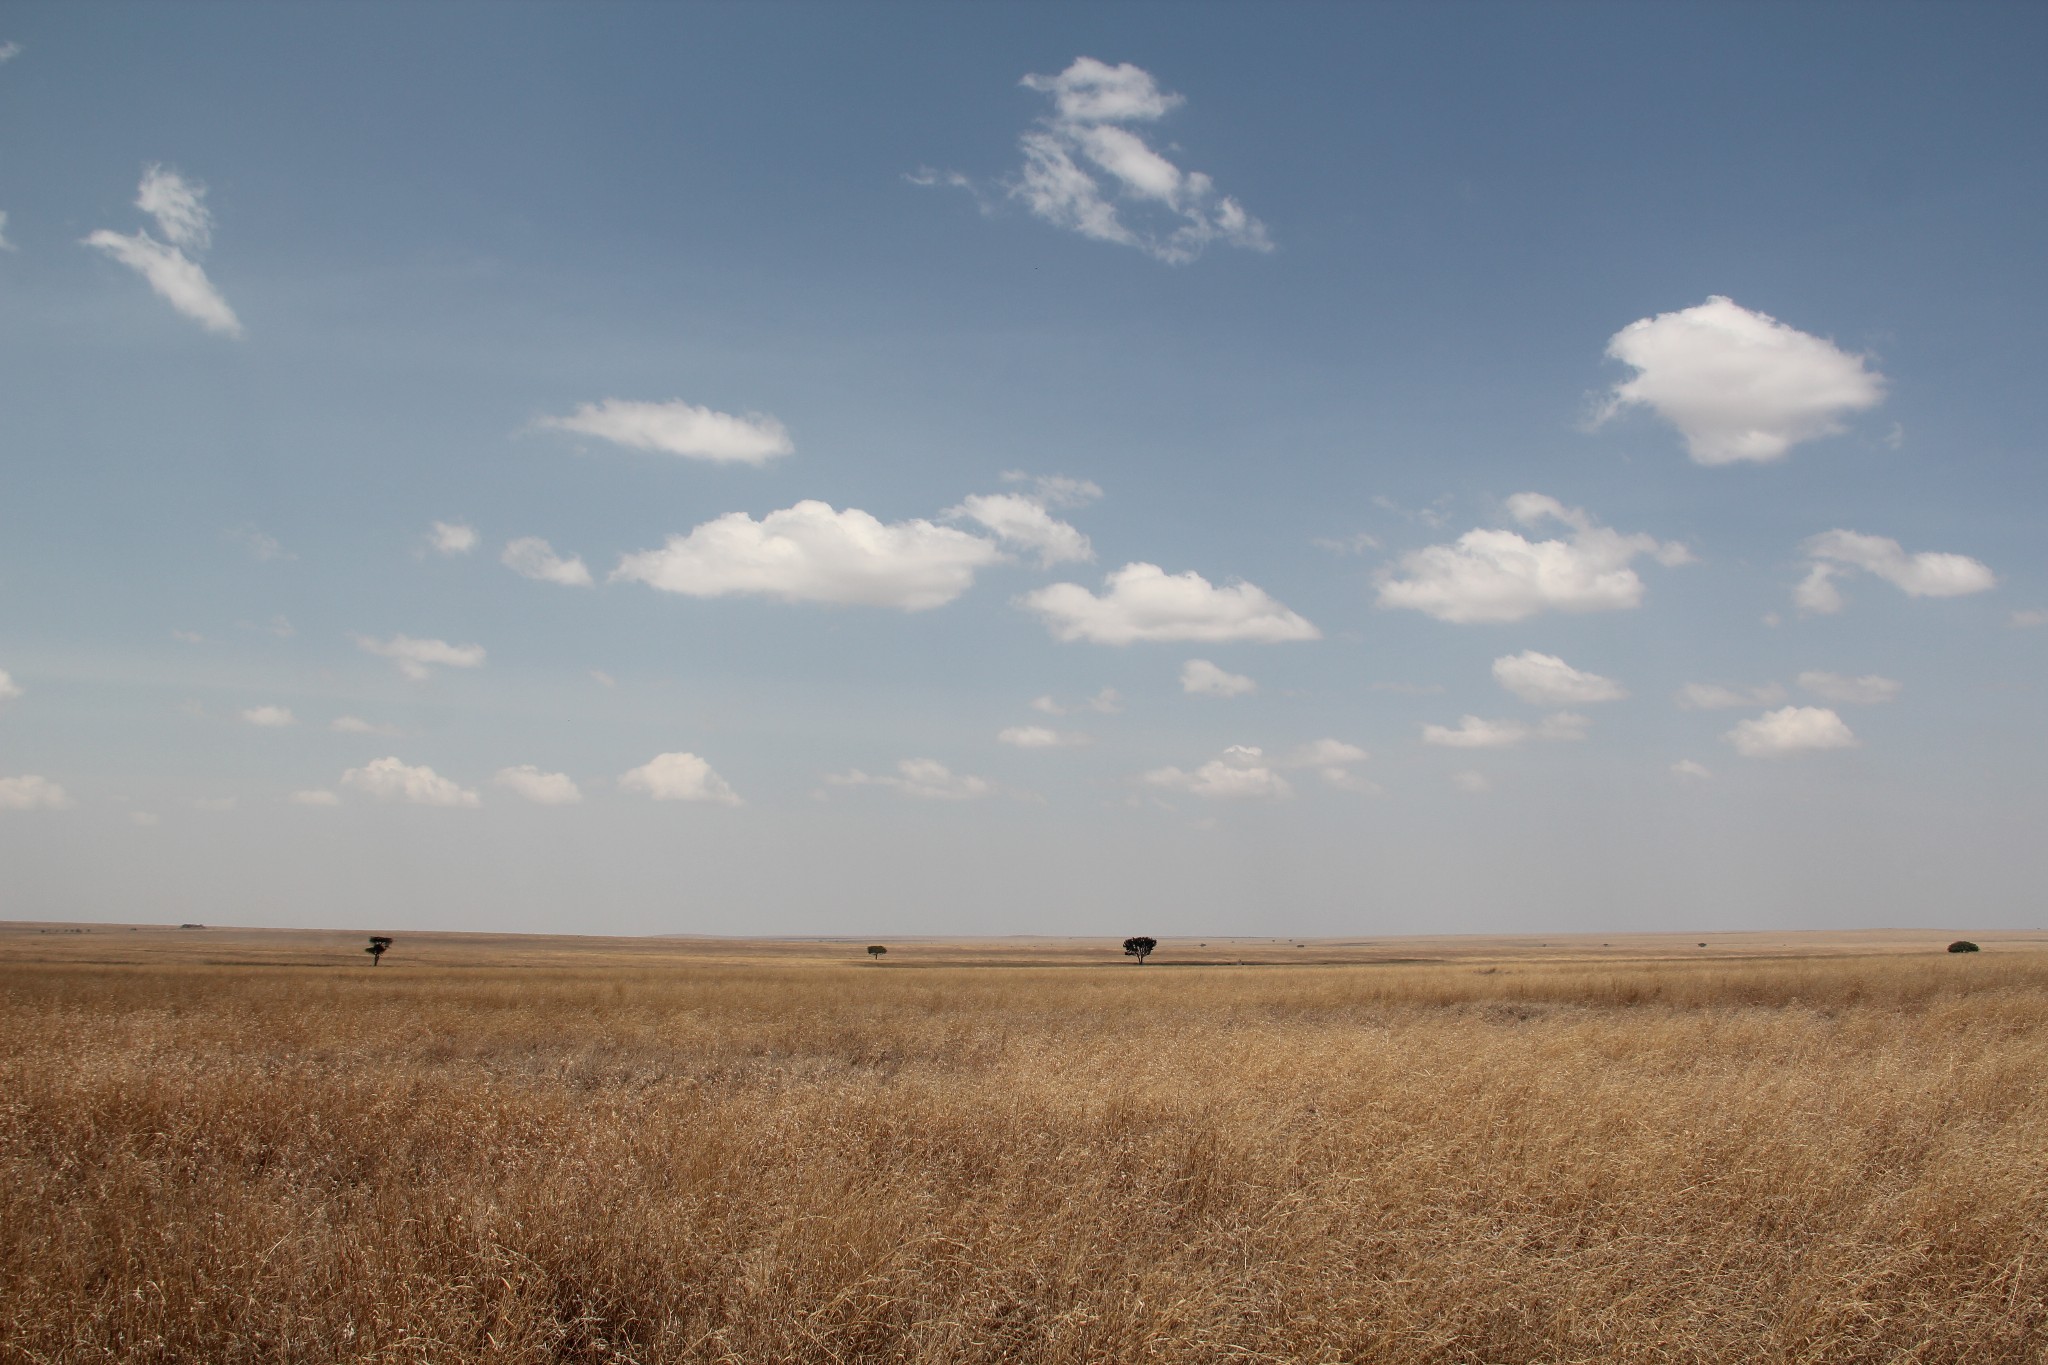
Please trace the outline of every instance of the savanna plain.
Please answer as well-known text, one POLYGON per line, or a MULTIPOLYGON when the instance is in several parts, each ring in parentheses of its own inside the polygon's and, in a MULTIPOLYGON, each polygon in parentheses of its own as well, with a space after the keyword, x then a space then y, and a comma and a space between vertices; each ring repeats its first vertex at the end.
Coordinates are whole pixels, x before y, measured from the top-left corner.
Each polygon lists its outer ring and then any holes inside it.
POLYGON ((1657 1362, 2036 1362, 2048 1355, 2048 934, 1974 934, 1982 953, 1946 954, 1947 933, 1352 941, 1169 939, 1141 966, 1110 940, 899 941, 877 960, 860 941, 599 940, 403 933, 380 962, 359 933, 0 924, 0 1362, 150 1361, 1657 1362))

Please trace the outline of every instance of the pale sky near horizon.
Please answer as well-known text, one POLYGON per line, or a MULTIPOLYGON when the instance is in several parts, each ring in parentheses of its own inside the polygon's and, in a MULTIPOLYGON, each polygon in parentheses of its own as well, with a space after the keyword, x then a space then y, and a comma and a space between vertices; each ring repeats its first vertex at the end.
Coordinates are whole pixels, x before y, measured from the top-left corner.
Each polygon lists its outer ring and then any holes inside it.
POLYGON ((0 918, 646 933, 1366 934, 2042 924, 2048 584, 2041 557, 2048 11, 2034 5, 316 4, 0 5, 0 918))

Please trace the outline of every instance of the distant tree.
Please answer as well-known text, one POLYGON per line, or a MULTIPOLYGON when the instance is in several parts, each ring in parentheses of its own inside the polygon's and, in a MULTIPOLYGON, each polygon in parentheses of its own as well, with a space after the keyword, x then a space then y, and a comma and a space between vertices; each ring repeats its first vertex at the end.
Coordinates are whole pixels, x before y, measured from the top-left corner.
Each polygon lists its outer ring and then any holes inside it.
POLYGON ((1157 942, 1154 938, 1142 936, 1132 936, 1123 941, 1124 954, 1136 957, 1139 965, 1143 965, 1146 958, 1157 949, 1157 942))
POLYGON ((1979 944, 1966 940, 1958 940, 1948 945, 1947 949, 1948 953, 1972 953, 1980 951, 1979 944))
POLYGON ((886 947, 881 945, 871 945, 866 948, 867 955, 878 962, 888 951, 886 947))
POLYGON ((364 951, 373 957, 373 965, 381 965, 381 957, 391 946, 394 940, 387 936, 372 936, 369 940, 369 945, 364 951))

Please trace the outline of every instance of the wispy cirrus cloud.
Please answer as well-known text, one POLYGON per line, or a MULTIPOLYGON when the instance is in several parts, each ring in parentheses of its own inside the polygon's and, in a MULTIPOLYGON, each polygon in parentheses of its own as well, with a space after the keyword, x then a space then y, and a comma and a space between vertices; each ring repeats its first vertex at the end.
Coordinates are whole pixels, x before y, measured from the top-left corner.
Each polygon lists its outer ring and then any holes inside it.
POLYGON ((564 586, 587 587, 594 585, 592 575, 579 556, 560 556, 545 539, 538 537, 522 537, 507 543, 500 561, 522 577, 564 586))
POLYGON ((239 338, 243 330, 239 320, 194 258, 204 254, 211 244, 212 215, 204 203, 206 188, 154 163, 145 169, 134 205, 151 215, 166 240, 160 240, 145 229, 127 235, 104 229, 94 231, 81 241, 143 276, 152 289, 179 312, 218 333, 239 338))
POLYGON ((928 758, 909 758, 898 761, 892 774, 870 774, 856 768, 842 774, 828 774, 824 780, 834 786, 873 786, 891 790, 902 796, 919 800, 955 801, 978 800, 996 792, 995 784, 978 776, 954 773, 944 763, 928 758))
POLYGON ((608 398, 598 403, 582 403, 570 415, 541 417, 534 423, 539 428, 589 436, 630 448, 719 463, 759 465, 795 451, 789 432, 777 418, 761 413, 734 415, 676 399, 663 402, 636 401, 608 398))
POLYGON ((418 681, 430 678, 435 667, 473 668, 483 666, 487 654, 481 645, 454 645, 438 638, 416 638, 397 633, 386 641, 360 635, 353 636, 359 648, 369 653, 390 659, 406 677, 418 681))

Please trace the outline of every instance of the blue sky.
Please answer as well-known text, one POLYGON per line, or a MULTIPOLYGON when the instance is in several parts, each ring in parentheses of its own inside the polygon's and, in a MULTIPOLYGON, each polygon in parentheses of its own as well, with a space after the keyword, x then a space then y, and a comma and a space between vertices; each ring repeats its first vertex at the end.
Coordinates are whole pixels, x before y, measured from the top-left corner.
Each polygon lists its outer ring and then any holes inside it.
POLYGON ((2038 923, 2048 591, 2040 568, 2046 15, 2037 6, 1333 5, 358 5, 0 6, 0 395, 6 417, 0 540, 0 916, 624 932, 1338 934, 2038 923))

